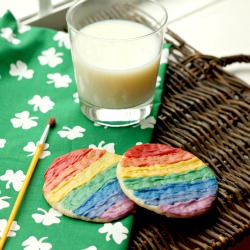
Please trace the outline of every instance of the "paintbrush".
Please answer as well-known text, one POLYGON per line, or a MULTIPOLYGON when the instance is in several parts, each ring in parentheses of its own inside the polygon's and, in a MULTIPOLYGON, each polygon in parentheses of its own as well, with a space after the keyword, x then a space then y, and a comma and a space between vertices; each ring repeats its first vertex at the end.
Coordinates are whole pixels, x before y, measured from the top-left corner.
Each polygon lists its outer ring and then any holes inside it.
POLYGON ((33 173, 39 159, 40 155, 41 155, 44 148, 44 145, 48 135, 49 129, 55 125, 56 121, 55 117, 51 117, 48 121, 44 131, 36 148, 36 150, 33 157, 27 172, 24 182, 20 191, 19 192, 14 205, 13 207, 6 226, 0 241, 0 250, 4 249, 3 248, 13 221, 14 221, 16 215, 25 193, 33 173))

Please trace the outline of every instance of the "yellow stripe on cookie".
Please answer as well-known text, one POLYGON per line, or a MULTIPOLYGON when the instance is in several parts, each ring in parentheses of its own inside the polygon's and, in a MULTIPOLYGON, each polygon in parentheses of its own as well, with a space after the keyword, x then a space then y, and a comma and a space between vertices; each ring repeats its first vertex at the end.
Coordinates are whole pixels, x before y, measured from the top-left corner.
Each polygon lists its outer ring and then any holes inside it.
POLYGON ((152 166, 140 167, 120 167, 119 169, 119 173, 120 177, 125 178, 149 177, 152 176, 164 176, 175 173, 182 173, 191 170, 196 170, 206 165, 206 164, 196 157, 194 157, 191 159, 186 161, 182 161, 177 163, 171 164, 157 164, 152 166))
POLYGON ((71 190, 75 189, 83 185, 84 185, 92 179, 98 174, 118 163, 121 157, 122 156, 118 155, 112 153, 106 152, 101 158, 92 164, 87 168, 72 178, 60 184, 54 189, 46 196, 47 201, 51 204, 60 201, 71 192, 71 190))

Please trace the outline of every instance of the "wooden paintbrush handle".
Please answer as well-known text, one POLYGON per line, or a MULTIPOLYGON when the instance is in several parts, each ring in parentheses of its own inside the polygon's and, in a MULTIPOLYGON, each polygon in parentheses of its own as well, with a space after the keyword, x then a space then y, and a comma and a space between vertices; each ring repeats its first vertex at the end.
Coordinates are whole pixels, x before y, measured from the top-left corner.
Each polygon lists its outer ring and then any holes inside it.
POLYGON ((1 239, 0 242, 0 250, 2 250, 4 245, 7 238, 8 233, 14 220, 26 191, 35 168, 41 154, 44 148, 44 146, 43 144, 39 144, 37 147, 31 162, 29 167, 23 184, 21 190, 20 190, 10 215, 6 226, 1 239))

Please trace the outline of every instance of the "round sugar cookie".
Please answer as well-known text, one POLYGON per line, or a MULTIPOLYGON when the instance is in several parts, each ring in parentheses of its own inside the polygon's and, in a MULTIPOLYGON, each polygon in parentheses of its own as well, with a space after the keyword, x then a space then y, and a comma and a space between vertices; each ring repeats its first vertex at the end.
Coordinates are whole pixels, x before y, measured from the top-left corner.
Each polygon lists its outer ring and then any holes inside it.
POLYGON ((126 197, 121 189, 116 176, 116 168, 121 156, 102 150, 89 148, 76 150, 55 159, 47 170, 44 175, 45 180, 43 188, 44 197, 51 206, 52 207, 67 216, 88 221, 101 222, 108 222, 116 220, 134 211, 136 204, 126 197))
POLYGON ((156 144, 141 144, 133 147, 125 152, 120 161, 117 168, 117 175, 121 188, 128 197, 140 206, 157 213, 176 218, 187 218, 196 216, 204 213, 209 210, 216 198, 218 184, 215 176, 212 170, 203 162, 194 155, 179 148, 174 148, 168 145, 156 144))

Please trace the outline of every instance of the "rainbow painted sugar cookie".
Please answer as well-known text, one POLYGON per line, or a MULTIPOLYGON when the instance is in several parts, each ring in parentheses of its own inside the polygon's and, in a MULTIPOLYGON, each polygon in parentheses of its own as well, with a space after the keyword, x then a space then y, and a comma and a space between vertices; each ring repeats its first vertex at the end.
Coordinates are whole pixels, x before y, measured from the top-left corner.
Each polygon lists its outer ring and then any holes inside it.
POLYGON ((182 218, 187 218, 196 216, 204 213, 209 210, 216 198, 218 185, 215 175, 209 167, 194 155, 181 149, 159 144, 141 144, 133 147, 124 153, 117 168, 117 176, 123 191, 129 198, 139 205, 154 212, 165 215, 169 217, 182 218))
POLYGON ((89 149, 84 149, 76 150, 55 159, 44 175, 45 181, 43 189, 44 197, 51 206, 67 216, 88 221, 101 222, 109 222, 120 218, 135 210, 136 204, 126 197, 121 189, 116 176, 116 168, 121 156, 102 150, 87 148, 89 149))

